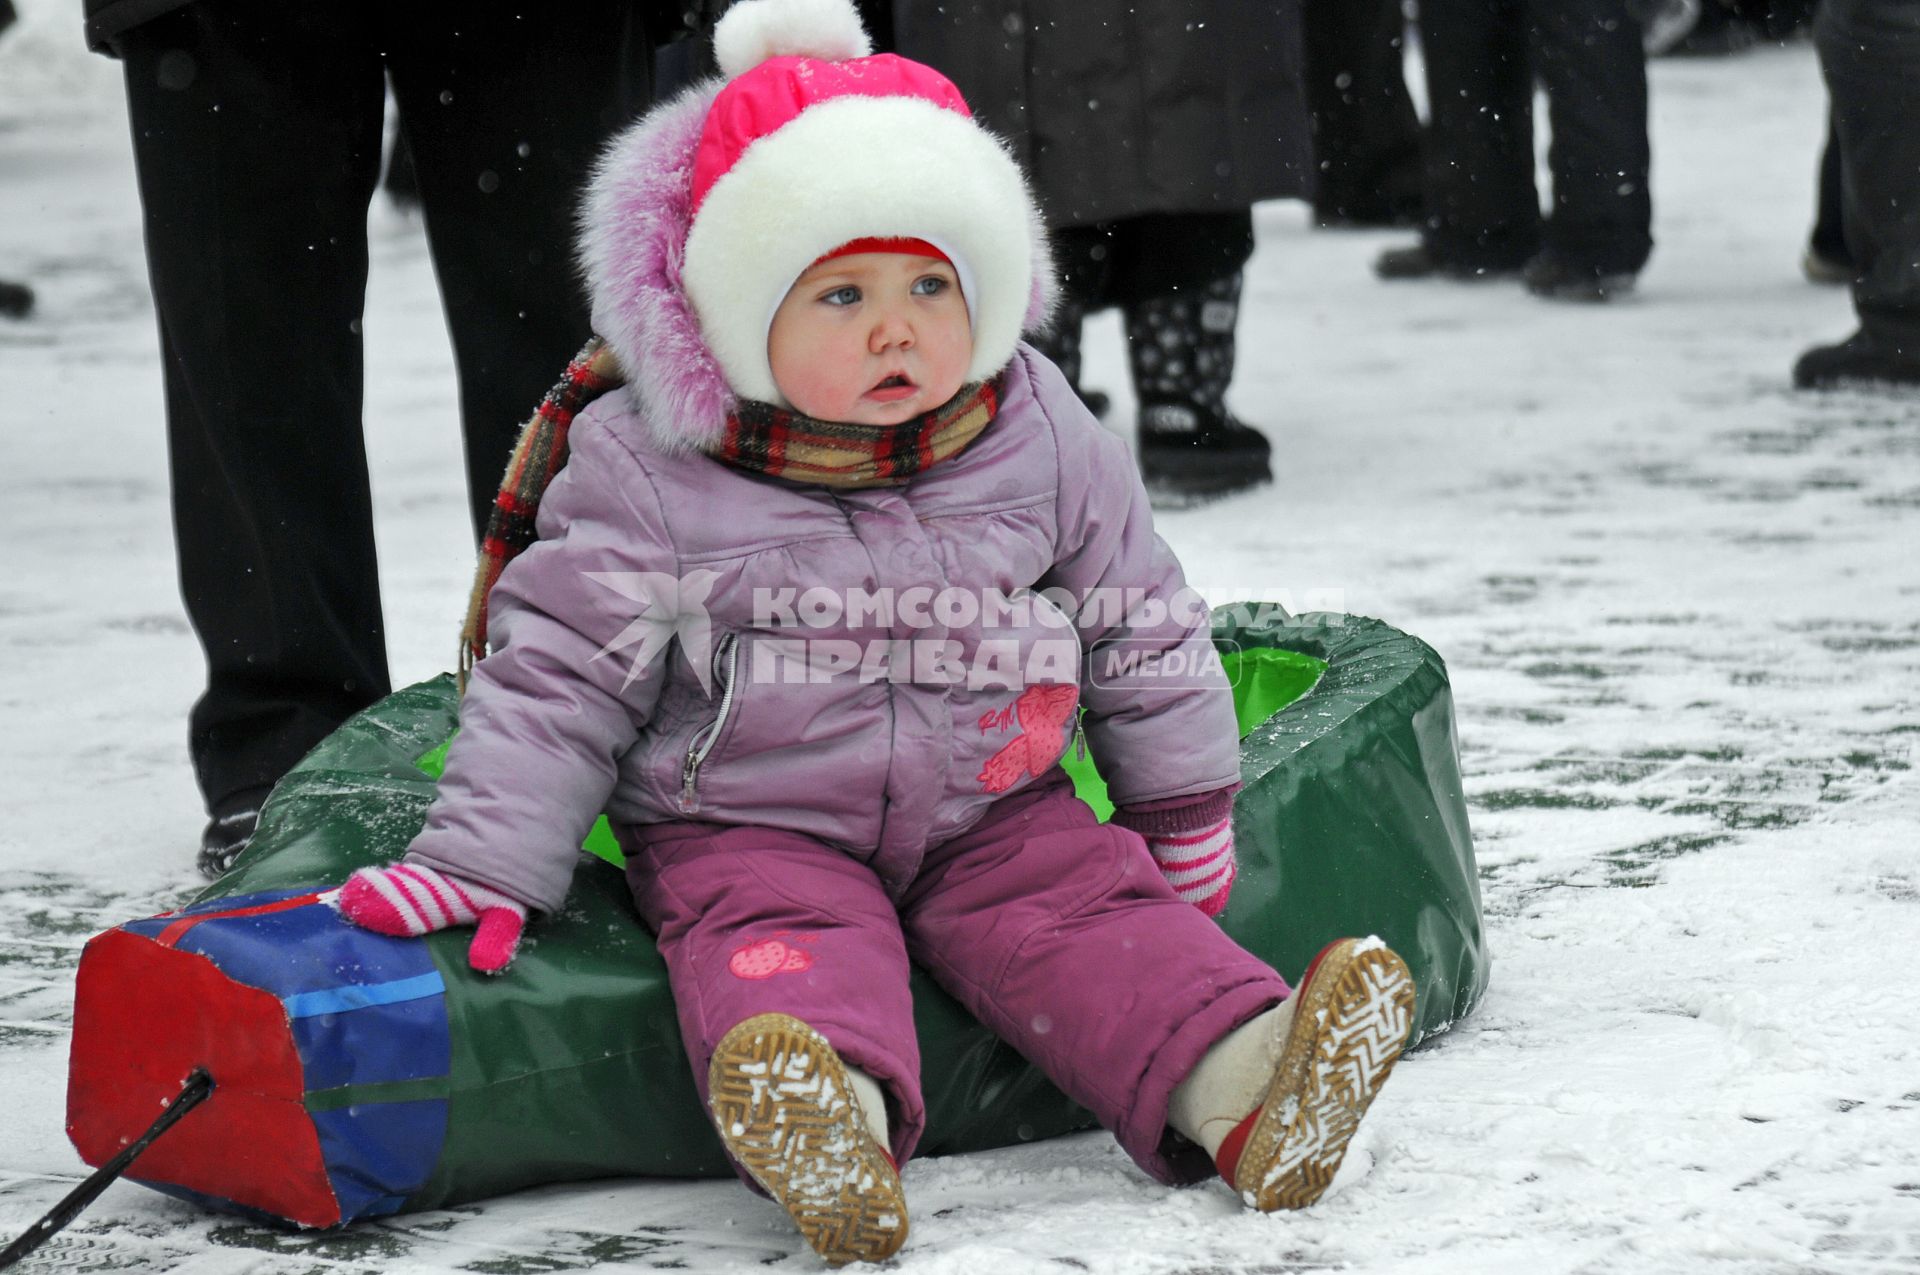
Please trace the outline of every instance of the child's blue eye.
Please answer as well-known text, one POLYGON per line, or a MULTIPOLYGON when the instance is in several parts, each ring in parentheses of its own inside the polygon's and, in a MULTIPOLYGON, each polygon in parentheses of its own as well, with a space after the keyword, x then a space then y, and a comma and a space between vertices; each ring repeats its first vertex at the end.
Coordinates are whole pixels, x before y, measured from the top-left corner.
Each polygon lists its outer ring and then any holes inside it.
POLYGON ((931 296, 936 295, 948 288, 948 281, 939 276, 924 276, 914 283, 912 290, 915 295, 931 296))
POLYGON ((836 306, 847 306, 858 303, 861 299, 861 290, 856 286, 848 285, 834 289, 820 298, 825 303, 836 306))

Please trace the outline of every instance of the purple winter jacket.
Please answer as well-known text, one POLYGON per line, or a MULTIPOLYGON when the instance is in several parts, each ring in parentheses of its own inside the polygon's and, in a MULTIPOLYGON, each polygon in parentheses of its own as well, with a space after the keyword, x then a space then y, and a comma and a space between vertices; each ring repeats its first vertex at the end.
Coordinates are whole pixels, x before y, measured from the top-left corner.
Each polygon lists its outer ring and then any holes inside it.
MULTIPOLYGON (((582 256, 600 330, 630 374, 627 389, 599 399, 573 422, 570 459, 543 497, 536 542, 505 568, 490 596, 491 653, 476 666, 436 800, 407 858, 490 885, 546 912, 561 906, 585 834, 603 810, 616 827, 686 819, 787 829, 824 839, 869 864, 896 895, 914 878, 924 849, 970 828, 991 804, 1046 774, 1073 741, 1075 705, 1116 804, 1204 793, 1238 781, 1237 733, 1230 693, 1211 652, 1205 608, 1179 604, 1185 581, 1170 549, 1154 534, 1147 498, 1124 441, 1100 428, 1053 365, 1023 344, 1000 378, 998 415, 967 449, 899 486, 846 491, 740 471, 702 452, 734 405, 678 286, 678 244, 685 243, 687 168, 711 85, 659 108, 614 143, 589 189, 582 256), (1202 676, 1170 680, 1138 656, 1178 651, 1202 676), (1095 656, 1117 642, 1136 658, 1111 675, 1088 676, 1095 656), (672 594, 678 581, 679 624, 669 630, 642 615, 672 594)), ((1038 284, 1031 315, 1045 314, 1038 284)))

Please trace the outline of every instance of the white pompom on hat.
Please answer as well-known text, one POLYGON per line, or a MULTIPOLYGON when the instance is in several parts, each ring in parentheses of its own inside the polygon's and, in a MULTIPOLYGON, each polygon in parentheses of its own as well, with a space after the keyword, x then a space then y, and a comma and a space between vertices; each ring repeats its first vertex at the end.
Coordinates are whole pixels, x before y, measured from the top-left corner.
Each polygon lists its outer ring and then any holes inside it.
POLYGON ((767 339, 772 317, 795 279, 813 262, 854 239, 919 239, 937 245, 959 272, 973 324, 974 349, 967 380, 989 380, 1009 363, 1034 298, 1046 292, 1034 229, 1040 217, 1017 165, 1000 142, 975 124, 958 88, 931 67, 891 54, 874 55, 851 0, 745 0, 730 7, 714 33, 715 56, 729 79, 707 112, 692 169, 692 217, 681 275, 707 343, 736 395, 784 405, 767 358, 767 339))
POLYGON ((713 53, 723 76, 733 80, 763 62, 780 56, 798 56, 827 61, 845 61, 871 55, 873 46, 853 5, 843 0, 782 0, 778 4, 760 0, 747 0, 732 6, 713 32, 713 53))

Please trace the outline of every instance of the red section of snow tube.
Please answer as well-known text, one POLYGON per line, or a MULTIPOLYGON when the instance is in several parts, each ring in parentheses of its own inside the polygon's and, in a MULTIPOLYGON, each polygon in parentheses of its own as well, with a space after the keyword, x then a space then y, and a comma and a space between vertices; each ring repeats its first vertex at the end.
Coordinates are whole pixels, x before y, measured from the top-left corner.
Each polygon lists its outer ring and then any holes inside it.
POLYGON ((341 1217, 314 1126, 305 1106, 303 1069, 281 1000, 264 991, 234 982, 205 957, 176 950, 123 930, 113 930, 88 942, 78 970, 68 1098, 68 1135, 88 1165, 99 1166, 151 1125, 196 1067, 206 1067, 216 1085, 210 1097, 141 1155, 131 1176, 222 1198, 312 1227, 336 1225, 341 1217))

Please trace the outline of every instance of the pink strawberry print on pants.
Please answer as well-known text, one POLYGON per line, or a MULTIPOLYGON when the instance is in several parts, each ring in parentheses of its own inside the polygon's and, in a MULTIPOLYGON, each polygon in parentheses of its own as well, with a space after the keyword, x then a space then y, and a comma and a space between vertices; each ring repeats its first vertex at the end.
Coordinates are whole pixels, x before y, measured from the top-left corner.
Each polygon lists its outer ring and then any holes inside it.
POLYGON ((789 945, 779 938, 767 938, 748 943, 733 952, 728 963, 728 970, 737 977, 750 980, 762 980, 784 973, 804 972, 813 966, 813 958, 810 953, 789 945))

